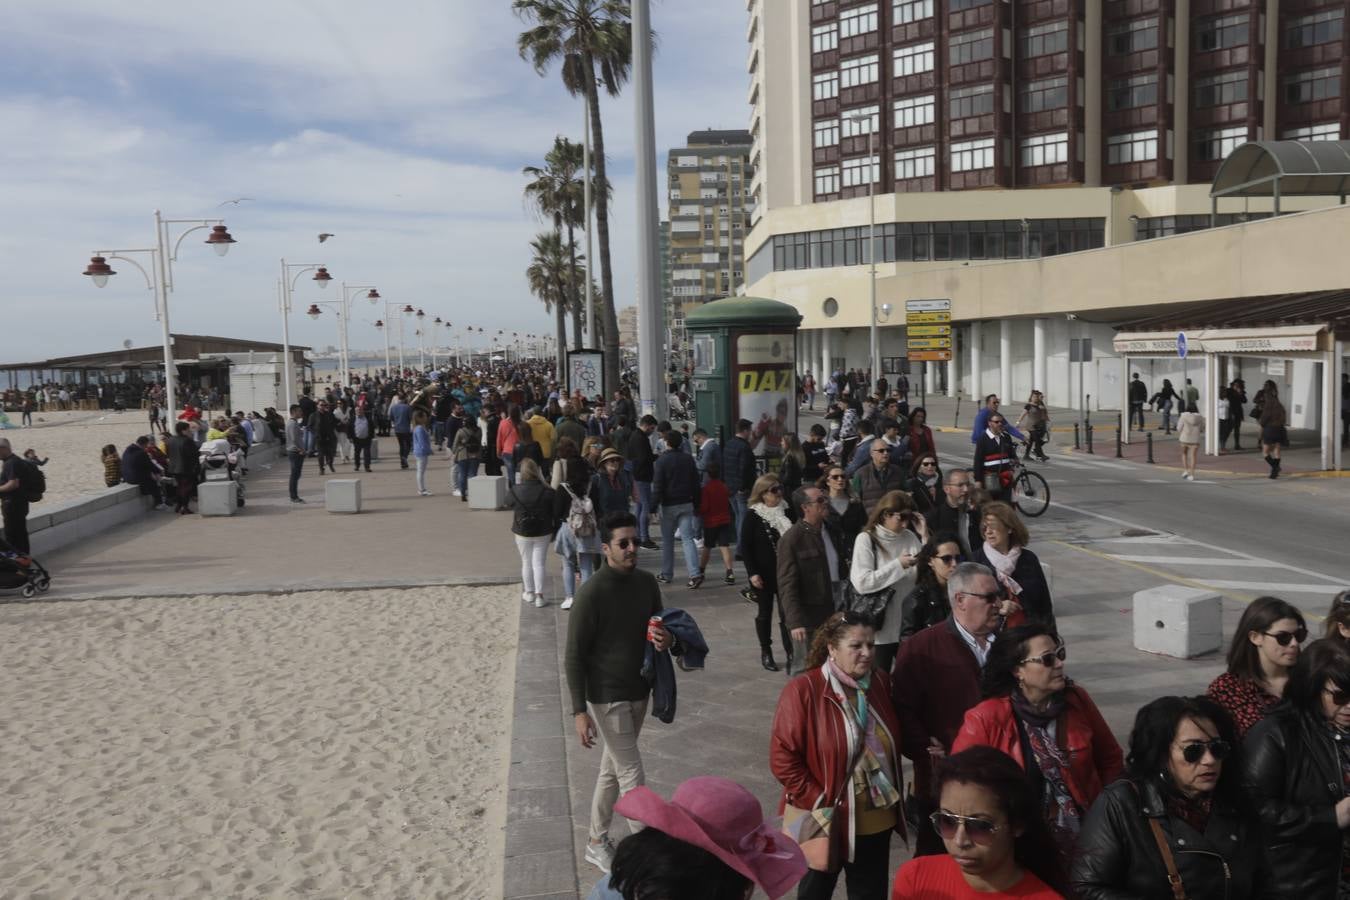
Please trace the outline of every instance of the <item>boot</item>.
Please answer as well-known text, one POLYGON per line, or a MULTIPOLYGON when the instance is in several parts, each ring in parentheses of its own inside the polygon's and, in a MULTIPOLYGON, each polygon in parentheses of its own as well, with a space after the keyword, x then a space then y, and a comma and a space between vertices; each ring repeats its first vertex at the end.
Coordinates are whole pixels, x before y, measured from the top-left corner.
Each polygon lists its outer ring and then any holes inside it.
POLYGON ((779 668, 774 659, 771 649, 767 648, 762 650, 761 655, 761 663, 763 668, 768 671, 779 671, 779 668))
POLYGON ((1270 476, 1273 479, 1278 478, 1281 470, 1281 459, 1277 458, 1272 458, 1272 472, 1270 476))
POLYGON ((1270 469, 1268 477, 1272 479, 1276 478, 1275 460, 1270 456, 1268 455, 1263 457, 1270 469))

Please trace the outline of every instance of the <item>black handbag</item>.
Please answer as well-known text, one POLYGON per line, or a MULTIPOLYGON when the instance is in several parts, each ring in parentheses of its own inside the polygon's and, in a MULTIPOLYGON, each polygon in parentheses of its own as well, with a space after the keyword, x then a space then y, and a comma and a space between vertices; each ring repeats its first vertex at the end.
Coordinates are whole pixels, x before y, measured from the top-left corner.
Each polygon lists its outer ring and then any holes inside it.
MULTIPOLYGON (((894 587, 884 588, 875 592, 862 593, 855 588, 850 578, 845 581, 843 592, 844 608, 848 611, 870 618, 874 624, 874 628, 879 629, 883 625, 886 609, 896 592, 894 587)), ((875 558, 878 554, 879 548, 874 537, 869 532, 868 536, 872 544, 875 558)))

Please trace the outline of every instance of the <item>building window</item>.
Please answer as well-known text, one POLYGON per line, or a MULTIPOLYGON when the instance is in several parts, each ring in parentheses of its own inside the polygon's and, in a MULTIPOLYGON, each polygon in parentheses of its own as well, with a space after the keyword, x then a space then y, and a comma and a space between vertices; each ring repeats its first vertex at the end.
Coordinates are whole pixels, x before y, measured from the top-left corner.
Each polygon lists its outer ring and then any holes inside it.
POLYGON ((899 77, 932 71, 934 67, 934 43, 930 41, 899 48, 894 51, 894 76, 899 77))
POLYGON ((841 136, 847 138, 867 135, 879 131, 879 106, 873 105, 855 109, 845 110, 841 115, 840 122, 841 136))
POLYGON ((839 89, 839 78, 837 73, 828 72, 813 76, 813 100, 818 101, 837 98, 839 89))
POLYGON ((1158 44, 1158 24, 1156 18, 1146 18, 1113 25, 1107 31, 1107 55, 1122 55, 1156 48, 1158 44))
POLYGON ((1063 21, 1023 28, 1021 39, 1021 53, 1024 58, 1032 58, 1066 51, 1068 47, 1068 23, 1063 21))
POLYGON ((979 6, 986 5, 992 2, 992 0, 949 0, 949 12, 957 12, 975 8, 979 6))
POLYGON ((880 181, 879 164, 879 157, 874 155, 869 157, 845 160, 842 165, 843 185, 847 187, 857 187, 868 183, 869 173, 872 184, 880 181))
POLYGON ((1288 129, 1282 134, 1282 139, 1287 140, 1312 141, 1334 141, 1340 139, 1340 128, 1338 122, 1328 122, 1288 129))
POLYGON ((934 13, 933 0, 896 0, 893 6, 894 24, 905 24, 932 17, 934 13))
POLYGON ((901 180, 933 176, 935 171, 935 148, 931 146, 896 151, 895 156, 895 180, 901 180))
POLYGON ((993 32, 991 28, 952 35, 949 39, 950 65, 958 65, 993 58, 993 32))
POLYGON ((1032 113, 1063 108, 1068 106, 1067 77, 1061 76, 1025 83, 1022 87, 1020 103, 1020 111, 1024 113, 1032 113))
POLYGON ((837 194, 840 189, 840 170, 838 166, 818 168, 814 172, 815 191, 817 195, 837 194))
POLYGON ((935 113, 935 96, 931 94, 904 98, 894 101, 894 128, 912 127, 934 123, 935 113))
POLYGON ((1195 79, 1194 102, 1197 109, 1243 102, 1248 99, 1248 79, 1246 70, 1242 69, 1195 79))
POLYGON ((1291 104, 1296 104, 1332 98, 1340 96, 1340 69, 1335 67, 1301 71, 1287 77, 1284 82, 1285 101, 1291 104))
POLYGON ((994 104, 992 83, 965 88, 955 88, 950 90, 949 111, 951 120, 993 113, 994 104))
POLYGON ((812 29, 812 53, 818 53, 832 51, 838 48, 838 28, 835 23, 819 26, 812 29))
POLYGON ((1194 47, 1197 52, 1206 52, 1244 45, 1248 43, 1249 17, 1246 13, 1231 15, 1210 17, 1196 21, 1194 47))
POLYGON ((815 122, 813 128, 814 134, 813 147, 820 148, 838 145, 840 136, 838 121, 831 119, 831 120, 815 122))
POLYGON ((987 138, 972 141, 953 143, 951 147, 951 168, 953 172, 960 172, 991 168, 994 164, 994 138, 987 138))
POLYGON ((1344 9, 1335 9, 1298 17, 1289 20, 1286 24, 1284 34, 1284 47, 1288 49, 1307 47, 1340 40, 1342 36, 1344 13, 1344 9))
POLYGON ((1108 137, 1107 142, 1107 163, 1114 165, 1153 160, 1157 158, 1158 152, 1157 130, 1122 134, 1108 137))
POLYGON ((878 27, 878 4, 873 4, 842 11, 839 17, 839 35, 842 39, 876 31, 878 27))
POLYGON ((1157 74, 1148 74, 1109 80, 1107 91, 1107 102, 1108 110, 1114 111, 1155 105, 1157 101, 1157 74))
POLYGON ((1215 161, 1224 159, 1239 146, 1247 142, 1248 131, 1246 126, 1197 131, 1193 148, 1195 158, 1200 161, 1215 161))
POLYGON ((879 77, 879 57, 876 53, 870 55, 842 61, 840 65, 840 83, 842 87, 849 88, 876 82, 879 77))
POLYGON ((1020 143, 1020 163, 1023 167, 1040 166, 1068 162, 1068 132, 1052 133, 1025 138, 1020 143))

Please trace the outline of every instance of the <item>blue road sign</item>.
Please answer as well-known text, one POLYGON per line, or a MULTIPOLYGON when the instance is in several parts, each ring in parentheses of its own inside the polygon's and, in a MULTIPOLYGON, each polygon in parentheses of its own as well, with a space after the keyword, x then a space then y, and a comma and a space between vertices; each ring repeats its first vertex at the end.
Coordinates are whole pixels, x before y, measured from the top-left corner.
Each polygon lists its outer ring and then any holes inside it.
POLYGON ((1176 343, 1177 354, 1179 358, 1183 360, 1187 358, 1188 348, 1187 338, 1184 332, 1179 332, 1177 336, 1176 343))

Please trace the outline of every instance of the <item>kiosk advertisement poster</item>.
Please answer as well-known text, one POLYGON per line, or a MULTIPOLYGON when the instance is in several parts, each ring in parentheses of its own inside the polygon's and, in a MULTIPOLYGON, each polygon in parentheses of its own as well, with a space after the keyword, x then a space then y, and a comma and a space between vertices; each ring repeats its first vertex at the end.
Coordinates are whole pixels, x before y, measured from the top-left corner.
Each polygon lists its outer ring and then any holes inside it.
POLYGON ((567 366, 567 393, 579 390, 586 399, 591 400, 598 396, 602 398, 607 397, 603 382, 603 355, 602 351, 584 350, 568 351, 567 366))
POLYGON ((769 456, 781 456, 783 435, 797 430, 796 378, 794 360, 794 337, 790 334, 742 334, 736 338, 736 397, 738 406, 737 417, 749 420, 752 424, 751 445, 755 452, 769 456))

